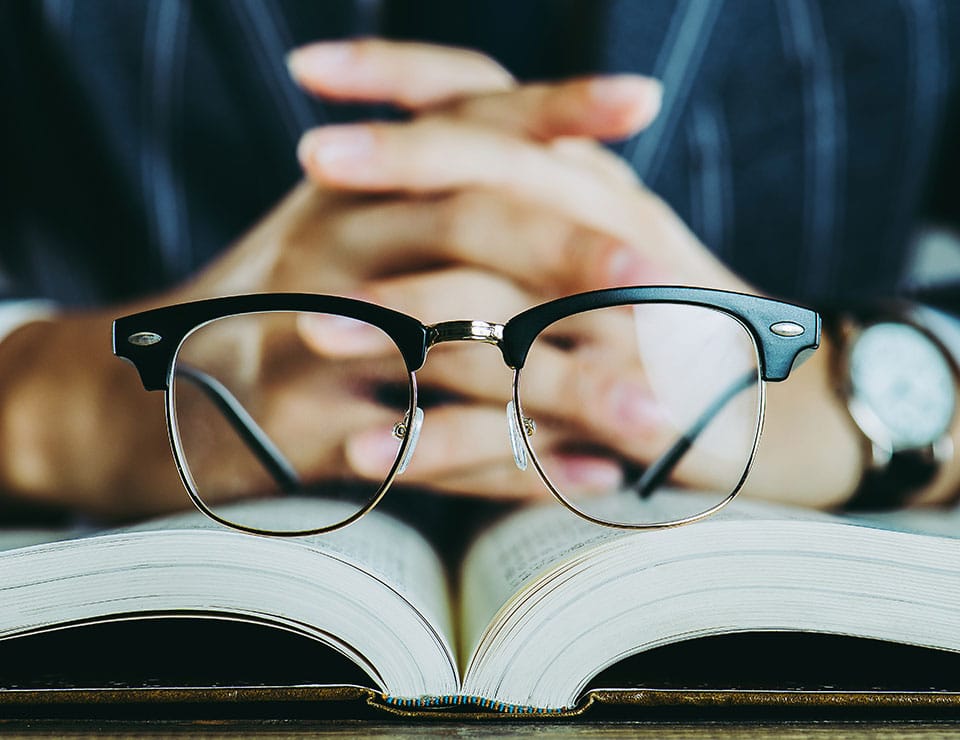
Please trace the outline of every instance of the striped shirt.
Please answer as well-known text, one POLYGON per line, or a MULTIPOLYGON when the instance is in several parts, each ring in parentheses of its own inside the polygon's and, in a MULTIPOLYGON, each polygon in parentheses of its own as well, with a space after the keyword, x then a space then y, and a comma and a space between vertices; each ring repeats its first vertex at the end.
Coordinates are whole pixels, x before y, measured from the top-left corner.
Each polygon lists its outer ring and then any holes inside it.
POLYGON ((655 76, 664 82, 663 110, 649 130, 614 147, 679 214, 707 246, 749 281, 772 294, 826 307, 903 292, 912 236, 928 221, 953 226, 960 214, 954 193, 958 158, 956 124, 960 38, 960 5, 946 0, 782 0, 768 3, 725 0, 325 0, 321 2, 144 0, 135 4, 95 0, 1 0, 0 5, 0 163, 0 296, 51 299, 65 305, 98 305, 142 295, 180 282, 224 249, 285 194, 301 175, 293 152, 300 133, 311 126, 384 114, 382 110, 326 104, 306 97, 291 81, 283 64, 286 51, 307 41, 371 34, 468 46, 490 53, 523 80, 556 78, 595 71, 632 71, 655 76))

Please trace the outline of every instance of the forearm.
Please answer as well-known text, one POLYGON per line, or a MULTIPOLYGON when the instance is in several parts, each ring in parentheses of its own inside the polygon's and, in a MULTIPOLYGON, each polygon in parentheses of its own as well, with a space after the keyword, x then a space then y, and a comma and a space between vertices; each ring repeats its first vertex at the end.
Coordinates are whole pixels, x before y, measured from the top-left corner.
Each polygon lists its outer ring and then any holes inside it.
POLYGON ((52 320, 29 323, 17 329, 0 344, 0 488, 4 495, 42 504, 68 506, 94 516, 117 518, 174 508, 186 502, 169 453, 163 421, 163 396, 144 392, 134 371, 112 356, 109 340, 112 315, 100 312, 62 315, 52 320))

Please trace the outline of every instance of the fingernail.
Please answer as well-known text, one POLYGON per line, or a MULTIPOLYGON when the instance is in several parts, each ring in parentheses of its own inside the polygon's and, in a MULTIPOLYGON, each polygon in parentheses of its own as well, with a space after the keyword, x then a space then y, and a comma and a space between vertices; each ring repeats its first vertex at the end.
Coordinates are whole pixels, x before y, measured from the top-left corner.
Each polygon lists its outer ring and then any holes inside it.
POLYGON ((646 98, 647 104, 646 113, 651 120, 656 117, 660 110, 662 105, 663 95, 663 85, 659 80, 653 79, 648 80, 649 89, 646 98))
POLYGON ((350 466, 360 474, 371 476, 382 476, 386 474, 397 458, 401 443, 393 434, 392 430, 382 429, 375 429, 357 435, 347 440, 346 445, 346 453, 350 466))
POLYGON ((665 419, 662 407, 650 396, 646 389, 629 382, 624 382, 616 385, 609 393, 606 404, 609 413, 618 427, 628 430, 649 430, 655 427, 665 419))
POLYGON ((603 104, 616 104, 630 102, 636 100, 646 92, 646 79, 635 75, 627 74, 623 75, 610 75, 596 78, 591 80, 589 86, 589 93, 594 101, 603 104))
POLYGON ((561 459, 561 472, 566 484, 573 488, 590 491, 605 492, 619 489, 622 485, 623 477, 621 466, 609 460, 595 458, 575 457, 571 458, 567 457, 561 459))
POLYGON ((613 76, 601 77, 591 81, 589 91, 591 98, 598 104, 603 106, 618 107, 634 104, 634 113, 631 117, 638 126, 649 122, 658 115, 662 102, 662 85, 658 80, 628 74, 613 76))
POLYGON ((322 42, 295 49, 288 54, 286 60, 288 71, 295 80, 299 80, 309 77, 321 76, 340 71, 344 68, 350 57, 352 49, 351 44, 342 42, 322 42))
POLYGON ((653 266, 650 261, 641 256, 635 248, 625 245, 614 253, 608 264, 607 273, 609 284, 613 286, 633 286, 644 285, 657 281, 658 272, 653 266))
POLYGON ((327 314, 305 314, 298 316, 298 328, 307 343, 316 350, 324 354, 337 356, 350 355, 363 355, 377 352, 389 345, 389 339, 380 329, 368 323, 343 316, 327 314))
POLYGON ((374 147, 374 136, 369 126, 361 125, 339 125, 325 127, 307 132, 300 140, 297 152, 298 158, 304 168, 310 167, 322 174, 337 177, 347 177, 359 175, 357 169, 371 160, 374 147))

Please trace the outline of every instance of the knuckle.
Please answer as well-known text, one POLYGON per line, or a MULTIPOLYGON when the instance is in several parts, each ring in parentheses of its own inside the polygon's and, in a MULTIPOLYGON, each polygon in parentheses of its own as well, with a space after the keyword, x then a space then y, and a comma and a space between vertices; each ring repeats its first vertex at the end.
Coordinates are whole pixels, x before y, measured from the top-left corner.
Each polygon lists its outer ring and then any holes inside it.
POLYGON ((444 246, 451 248, 458 254, 465 255, 472 253, 472 246, 481 232, 485 231, 485 226, 493 216, 491 205, 484 197, 474 191, 460 191, 446 199, 439 211, 438 237, 444 246))
POLYGON ((374 121, 364 124, 373 140, 374 150, 378 150, 385 145, 390 143, 393 137, 400 129, 394 124, 374 121))
POLYGON ((543 276, 551 282, 552 286, 564 291, 579 283, 580 273, 580 257, 581 245, 577 237, 577 229, 571 224, 556 222, 543 228, 542 235, 537 241, 536 259, 543 276))
MULTIPOLYGON (((590 241, 588 232, 571 224, 565 229, 561 239, 557 243, 557 256, 558 264, 565 268, 564 273, 565 277, 580 273, 583 266, 585 252, 590 251, 585 248, 590 241)), ((590 261, 586 261, 589 267, 590 261)))
POLYGON ((584 252, 585 257, 582 261, 583 273, 591 283, 591 287, 612 287, 619 279, 619 275, 622 270, 619 266, 623 259, 623 253, 626 247, 624 241, 618 238, 607 234, 596 232, 591 232, 584 236, 584 252))
POLYGON ((406 128, 418 136, 421 140, 435 144, 438 141, 445 142, 449 137, 451 131, 456 124, 444 116, 429 114, 418 117, 409 123, 406 128))
POLYGON ((554 386, 550 388, 544 400, 555 403, 560 416, 570 421, 578 421, 584 414, 586 409, 597 401, 597 390, 594 371, 587 360, 572 352, 564 352, 556 361, 560 371, 553 374, 554 386))
MULTIPOLYGON (((360 229, 362 222, 353 211, 341 211, 325 214, 323 221, 323 232, 328 244, 334 247, 345 246, 349 247, 356 244, 358 235, 363 233, 360 229)), ((328 254, 334 250, 328 249, 328 254)))
POLYGON ((592 275, 595 269, 591 247, 592 235, 588 231, 574 224, 557 220, 552 223, 549 228, 545 225, 543 231, 543 237, 537 241, 539 247, 538 262, 558 288, 565 290, 576 289, 590 281, 585 279, 592 275))
POLYGON ((578 357, 571 364, 569 371, 570 375, 567 386, 573 390, 571 397, 571 410, 579 421, 588 421, 594 416, 587 411, 595 408, 607 385, 602 379, 597 377, 596 369, 592 364, 578 357))
POLYGON ((507 137, 502 137, 504 146, 504 156, 498 164, 502 165, 497 172, 503 180, 504 185, 516 187, 516 184, 523 181, 524 177, 519 177, 514 173, 525 174, 529 177, 534 173, 538 175, 547 172, 544 167, 544 151, 539 145, 522 143, 507 137))
POLYGON ((567 387, 571 388, 569 410, 577 427, 606 439, 615 433, 609 428, 606 410, 610 399, 616 395, 621 382, 618 374, 601 368, 596 363, 579 358, 571 366, 567 387))

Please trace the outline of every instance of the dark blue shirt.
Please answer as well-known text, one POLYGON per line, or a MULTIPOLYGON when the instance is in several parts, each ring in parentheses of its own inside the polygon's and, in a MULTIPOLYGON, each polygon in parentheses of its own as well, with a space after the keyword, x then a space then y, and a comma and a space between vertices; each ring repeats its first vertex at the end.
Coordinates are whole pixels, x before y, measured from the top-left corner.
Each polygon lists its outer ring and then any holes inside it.
POLYGON ((545 79, 596 71, 637 71, 664 80, 665 94, 661 115, 649 130, 616 147, 650 187, 665 198, 709 248, 764 291, 821 307, 901 292, 912 236, 926 220, 955 224, 960 212, 955 195, 960 5, 942 0, 798 0, 775 2, 704 0, 459 0, 291 2, 146 0, 134 3, 93 0, 3 1, 0 5, 0 295, 47 297, 69 305, 104 304, 176 284, 226 248, 300 178, 294 146, 304 128, 385 113, 309 100, 290 80, 283 60, 288 49, 308 41, 373 33, 475 47, 494 55, 521 79, 545 79))

